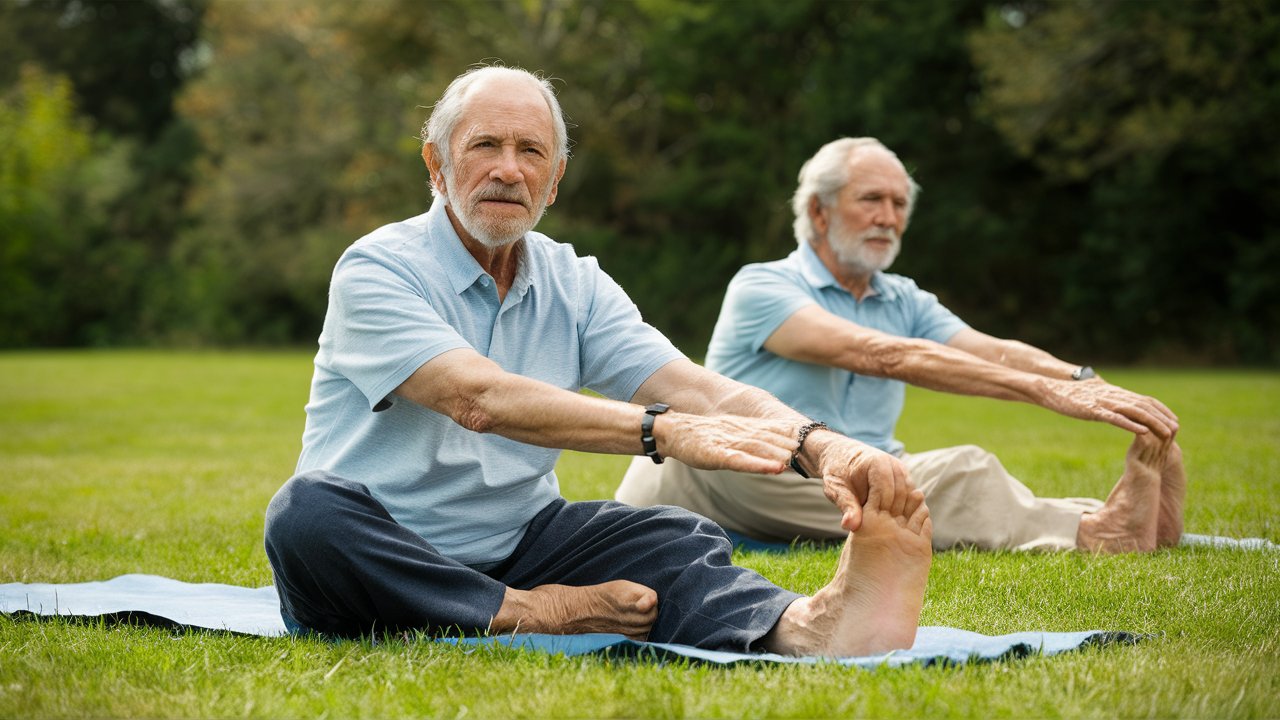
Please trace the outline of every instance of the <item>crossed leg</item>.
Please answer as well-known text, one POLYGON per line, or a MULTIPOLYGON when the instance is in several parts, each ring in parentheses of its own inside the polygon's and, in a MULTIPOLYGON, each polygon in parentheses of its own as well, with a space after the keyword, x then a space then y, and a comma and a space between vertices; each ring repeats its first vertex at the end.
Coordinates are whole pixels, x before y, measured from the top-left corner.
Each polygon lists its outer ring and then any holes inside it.
MULTIPOLYGON (((874 492, 863 507, 863 525, 846 540, 832 581, 812 596, 801 598, 789 605, 773 629, 762 639, 763 648, 780 654, 845 656, 870 654, 911 647, 916 635, 931 558, 932 523, 921 492, 916 490, 903 514, 894 514, 885 498, 874 492)), ((1176 544, 1181 536, 1186 480, 1180 449, 1174 441, 1145 434, 1136 436, 1126 455, 1125 470, 1101 509, 1083 516, 1078 537, 1079 548, 1103 553, 1144 552, 1176 544)), ((639 584, 619 581, 590 587, 542 586, 526 593, 510 590, 494 626, 502 622, 509 603, 532 602, 538 607, 528 612, 523 629, 551 632, 610 631, 642 638, 656 615, 656 594, 639 584)))
MULTIPOLYGON (((904 510, 894 513, 885 499, 875 490, 864 506, 862 526, 847 539, 832 581, 813 595, 791 602, 771 631, 760 641, 763 648, 780 654, 842 656, 865 655, 910 647, 915 640, 932 554, 931 543, 932 525, 921 491, 914 490, 904 510)), ((625 580, 587 586, 542 585, 529 591, 509 590, 492 626, 493 631, 519 630, 556 633, 619 632, 635 638, 644 638, 657 615, 657 596, 649 588, 625 580)))
POLYGON ((645 639, 657 617, 658 596, 652 589, 631 581, 617 580, 595 585, 573 586, 554 584, 541 585, 526 591, 508 587, 499 611, 494 617, 489 629, 493 633, 527 632, 559 634, 594 633, 618 633, 637 640, 645 639))

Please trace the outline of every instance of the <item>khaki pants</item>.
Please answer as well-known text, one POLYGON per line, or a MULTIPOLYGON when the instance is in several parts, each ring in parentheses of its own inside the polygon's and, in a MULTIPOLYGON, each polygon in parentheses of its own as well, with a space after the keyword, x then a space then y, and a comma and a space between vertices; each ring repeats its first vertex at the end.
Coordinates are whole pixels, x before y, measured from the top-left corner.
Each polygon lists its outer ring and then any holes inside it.
MULTIPOLYGON (((977 446, 967 445, 902 456, 913 483, 924 492, 933 523, 933 544, 936 550, 966 545, 986 549, 1034 550, 1074 550, 1081 515, 1101 508, 1102 501, 1088 498, 1039 498, 1008 473, 996 457, 977 446)), ((774 476, 694 469, 670 459, 659 466, 646 457, 635 457, 615 495, 617 500, 637 506, 676 505, 704 515, 725 528, 761 540, 786 542, 796 538, 842 539, 839 512, 823 494, 821 478, 805 479, 790 471, 774 476)))

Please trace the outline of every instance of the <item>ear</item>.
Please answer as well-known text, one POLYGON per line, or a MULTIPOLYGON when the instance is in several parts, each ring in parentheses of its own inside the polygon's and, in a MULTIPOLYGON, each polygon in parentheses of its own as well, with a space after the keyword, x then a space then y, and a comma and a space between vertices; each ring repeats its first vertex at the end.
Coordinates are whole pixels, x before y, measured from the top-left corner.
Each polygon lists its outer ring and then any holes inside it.
POLYGON ((823 207, 818 196, 816 194, 810 198, 808 213, 816 235, 825 238, 829 225, 827 213, 827 209, 823 207))
POLYGON ((548 196, 547 205, 550 206, 555 202, 558 192, 558 185, 564 173, 567 166, 567 159, 562 158, 556 171, 552 182, 552 186, 548 196))
POLYGON ((440 193, 444 193, 446 189, 444 176, 441 167, 442 166, 441 159, 434 143, 425 143, 422 150, 422 157, 429 173, 432 186, 440 193))

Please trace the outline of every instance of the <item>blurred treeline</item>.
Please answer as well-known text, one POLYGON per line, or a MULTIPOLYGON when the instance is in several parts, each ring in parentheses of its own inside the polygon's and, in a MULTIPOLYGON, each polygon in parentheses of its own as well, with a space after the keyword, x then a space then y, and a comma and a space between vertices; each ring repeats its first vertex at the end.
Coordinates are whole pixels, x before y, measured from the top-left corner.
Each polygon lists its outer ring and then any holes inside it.
POLYGON ((0 347, 141 344, 270 344, 314 342, 324 312, 329 271, 344 247, 376 226, 422 212, 430 202, 416 133, 446 82, 473 63, 500 61, 553 75, 572 126, 573 155, 556 205, 539 228, 600 258, 655 324, 700 357, 728 280, 742 263, 782 257, 793 248, 788 201, 800 164, 823 143, 840 135, 875 135, 899 153, 924 189, 896 270, 913 276, 979 329, 1030 341, 1074 360, 1275 364, 1280 356, 1280 13, 1269 0, 1074 2, 739 0, 378 0, 330 2, 4 0, 0 7, 0 347))

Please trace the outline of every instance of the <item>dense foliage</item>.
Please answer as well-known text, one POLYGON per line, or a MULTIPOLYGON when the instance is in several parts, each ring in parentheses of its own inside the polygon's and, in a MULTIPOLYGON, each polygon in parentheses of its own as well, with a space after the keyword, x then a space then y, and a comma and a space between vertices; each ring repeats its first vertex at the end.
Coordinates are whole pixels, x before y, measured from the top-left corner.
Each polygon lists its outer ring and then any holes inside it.
POLYGON ((913 276, 981 330, 1021 338, 1077 359, 1280 363, 1280 142, 1267 125, 1280 115, 1280 15, 1273 0, 1222 0, 1191 3, 934 1, 918 3, 811 0, 632 0, 381 0, 363 3, 49 0, 0 5, 0 345, 312 343, 324 311, 327 276, 341 248, 379 225, 422 211, 429 201, 416 135, 430 104, 453 76, 475 62, 502 61, 555 76, 575 144, 558 202, 540 228, 598 257, 654 322, 694 355, 701 355, 728 278, 743 263, 780 257, 794 248, 787 201, 800 165, 821 144, 840 135, 876 135, 897 151, 925 189, 896 270, 913 276))

